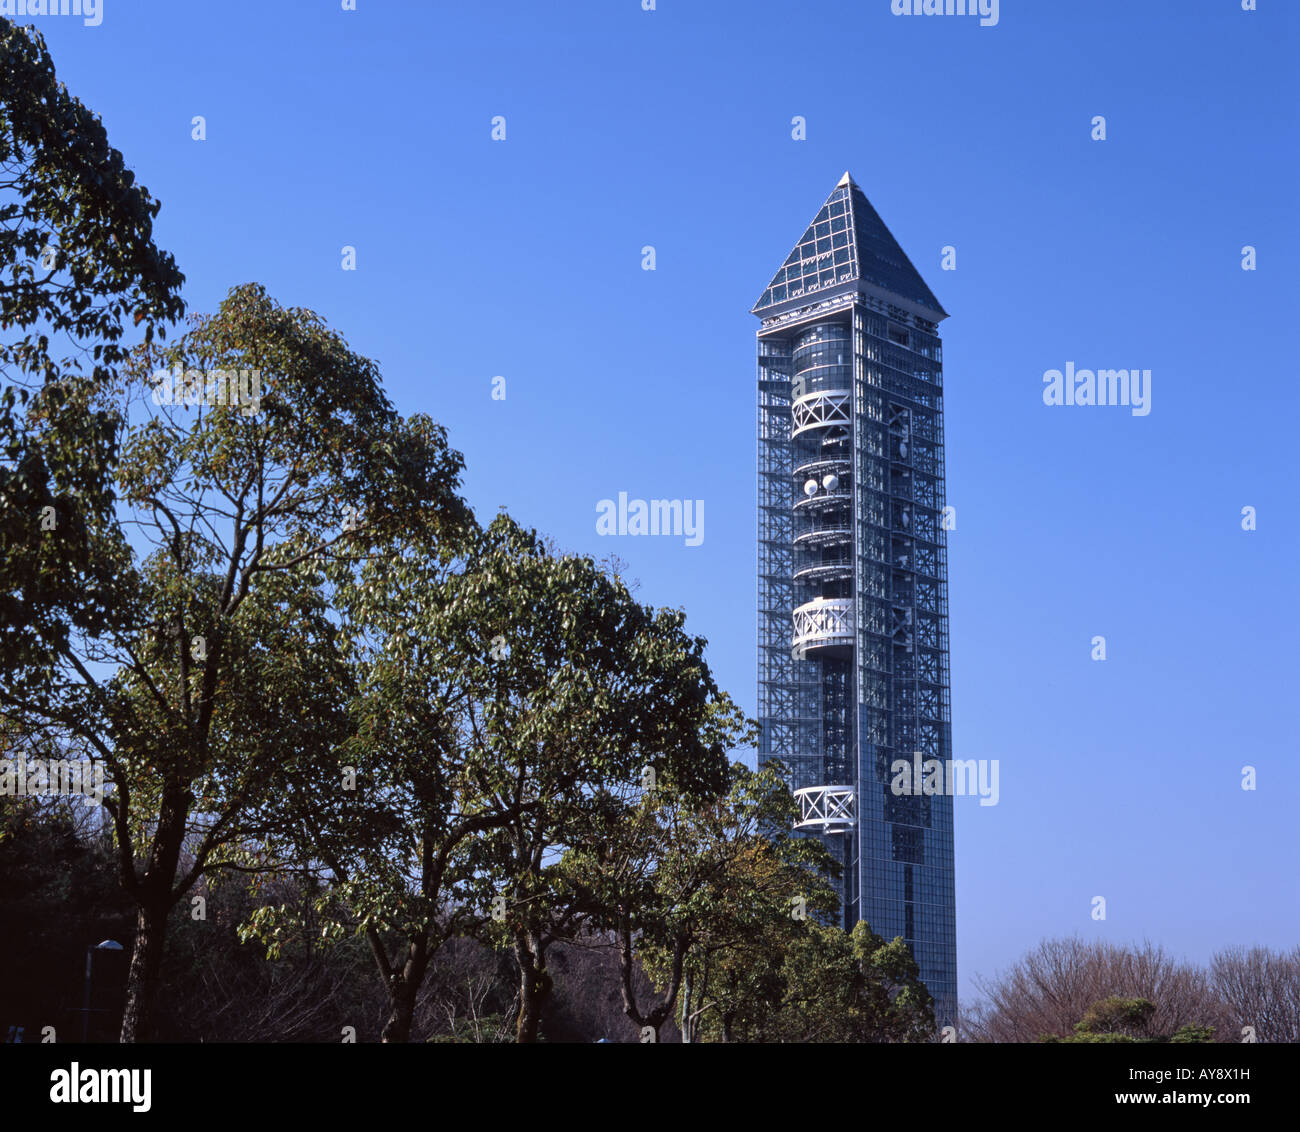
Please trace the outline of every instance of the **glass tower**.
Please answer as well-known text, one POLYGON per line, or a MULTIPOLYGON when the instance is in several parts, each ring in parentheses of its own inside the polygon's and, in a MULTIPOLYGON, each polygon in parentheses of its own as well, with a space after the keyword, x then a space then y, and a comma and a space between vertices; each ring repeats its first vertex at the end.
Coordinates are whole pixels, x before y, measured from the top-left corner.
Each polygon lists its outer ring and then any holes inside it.
POLYGON ((822 839, 844 866, 842 902, 846 929, 862 919, 884 938, 904 937, 936 1002, 938 1024, 956 1023, 956 976, 953 805, 951 794, 896 788, 895 761, 948 764, 951 754, 948 661, 946 536, 940 323, 947 315, 856 183, 846 172, 752 309, 762 322, 758 333, 758 667, 760 762, 776 758, 788 767, 800 809, 799 830, 822 839))

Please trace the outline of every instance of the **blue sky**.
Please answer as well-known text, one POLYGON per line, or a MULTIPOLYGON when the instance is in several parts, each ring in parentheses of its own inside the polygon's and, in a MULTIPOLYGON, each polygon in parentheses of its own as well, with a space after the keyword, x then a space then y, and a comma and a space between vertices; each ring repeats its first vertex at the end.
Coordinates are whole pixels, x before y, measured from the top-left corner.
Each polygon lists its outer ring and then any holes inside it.
POLYGON ((850 170, 952 316, 944 323, 948 498, 958 514, 949 544, 954 756, 1001 760, 1000 804, 957 799, 958 966, 963 993, 1047 935, 1157 942, 1194 961, 1231 942, 1290 947, 1300 941, 1296 676, 1295 375, 1286 341, 1297 303, 1297 5, 1269 0, 1244 13, 1238 0, 1002 0, 996 27, 963 17, 894 17, 888 0, 660 0, 652 13, 635 0, 442 4, 323 0, 271 4, 106 0, 98 28, 68 16, 40 18, 62 80, 105 120, 111 141, 163 205, 156 233, 187 275, 190 307, 210 311, 230 286, 256 279, 284 304, 312 307, 381 365, 396 404, 441 419, 467 460, 466 493, 485 519, 502 504, 570 549, 623 557, 645 601, 684 606, 722 682, 749 711, 755 704, 754 318, 747 311, 845 169, 850 170), (619 494, 704 500, 705 540, 596 537, 596 502, 619 494), (1044 406, 1043 373, 1065 365, 1152 370, 1152 412, 1044 406), (1258 271, 1240 270, 1245 244, 1258 248, 1258 271), (957 271, 940 271, 942 246, 957 248, 957 271), (1108 659, 1090 660, 1092 636, 1106 636, 1108 659), (1257 508, 1258 530, 1241 530, 1241 507, 1257 508), (1258 790, 1240 789, 1245 764, 1258 768, 1258 790), (356 247, 357 271, 341 271, 342 246, 356 247), (1093 116, 1107 117, 1107 140, 1090 140, 1093 116), (206 117, 207 141, 191 140, 192 116, 206 117), (793 116, 807 118, 807 141, 791 140, 793 116), (645 244, 656 247, 657 271, 640 270, 645 244), (506 117, 506 141, 489 137, 494 115, 506 117), (1107 898, 1106 921, 1090 918, 1095 895, 1107 898))

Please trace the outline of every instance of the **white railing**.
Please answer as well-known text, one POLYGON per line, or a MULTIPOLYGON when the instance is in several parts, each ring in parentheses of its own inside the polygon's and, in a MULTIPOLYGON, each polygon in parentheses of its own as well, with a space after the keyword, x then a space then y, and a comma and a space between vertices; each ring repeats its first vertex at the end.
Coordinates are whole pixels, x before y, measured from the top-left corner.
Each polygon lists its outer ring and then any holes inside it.
POLYGON ((850 390, 823 390, 806 394, 793 402, 792 407, 793 428, 792 438, 812 428, 843 427, 851 426, 852 399, 850 390))
POLYGON ((793 648, 800 656, 813 648, 852 647, 854 642, 853 600, 849 598, 818 598, 797 607, 793 610, 793 648))
POLYGON ((850 786, 817 786, 795 790, 794 795, 799 808, 799 816, 794 825, 795 829, 821 826, 822 833, 846 831, 855 824, 855 790, 850 786))

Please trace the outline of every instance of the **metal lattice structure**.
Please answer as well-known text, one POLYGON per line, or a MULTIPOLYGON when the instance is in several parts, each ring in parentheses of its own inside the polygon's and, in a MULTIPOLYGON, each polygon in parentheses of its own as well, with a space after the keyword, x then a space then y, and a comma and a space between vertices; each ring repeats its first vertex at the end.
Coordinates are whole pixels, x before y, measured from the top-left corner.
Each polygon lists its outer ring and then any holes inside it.
POLYGON ((793 794, 799 809, 799 816, 795 824, 796 829, 814 828, 823 833, 850 831, 855 824, 855 811, 856 789, 852 786, 823 786, 798 789, 793 794))
POLYGON ((778 759, 787 767, 800 807, 799 831, 822 839, 845 866, 842 896, 846 928, 862 918, 884 937, 902 936, 911 947, 944 1025, 956 1019, 955 908, 951 796, 898 793, 891 786, 896 759, 951 759, 947 622, 947 585, 940 323, 947 315, 857 185, 846 173, 753 308, 758 317, 758 654, 760 761, 778 759))

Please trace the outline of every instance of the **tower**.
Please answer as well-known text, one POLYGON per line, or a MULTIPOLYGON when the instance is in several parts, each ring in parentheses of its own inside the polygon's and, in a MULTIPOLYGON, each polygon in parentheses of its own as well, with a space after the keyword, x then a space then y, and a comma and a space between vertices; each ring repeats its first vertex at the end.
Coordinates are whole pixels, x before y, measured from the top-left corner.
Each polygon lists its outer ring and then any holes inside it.
POLYGON ((934 998, 939 1025, 955 1022, 956 985, 953 799, 899 785, 895 761, 948 764, 951 754, 948 660, 946 535, 940 322, 948 316, 847 171, 756 303, 758 383, 758 711, 761 728, 759 762, 777 758, 788 767, 800 809, 797 829, 823 840, 844 866, 842 902, 846 929, 861 919, 886 938, 904 937, 934 998))

